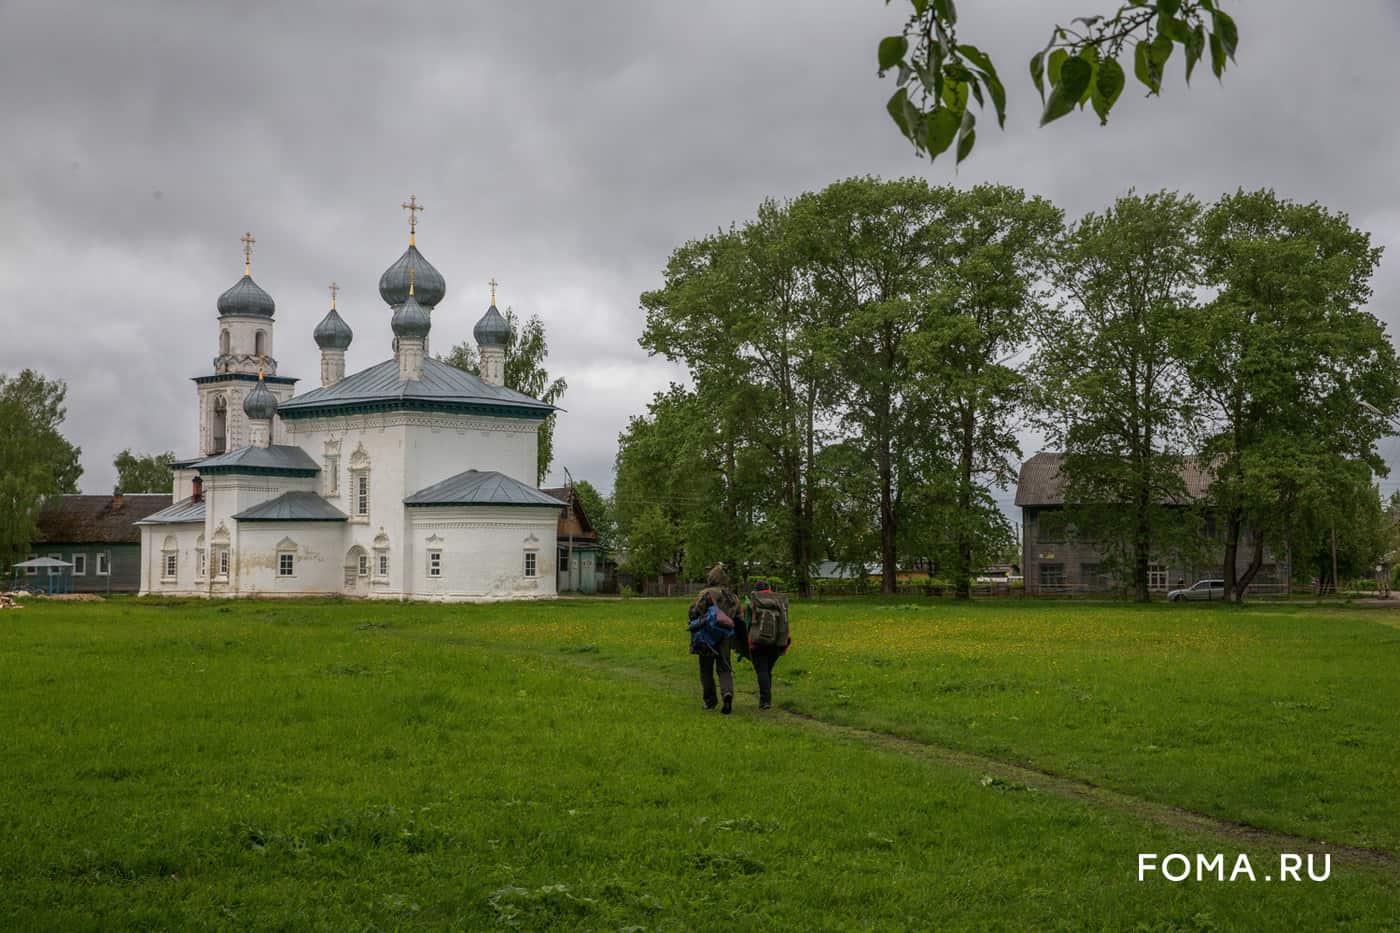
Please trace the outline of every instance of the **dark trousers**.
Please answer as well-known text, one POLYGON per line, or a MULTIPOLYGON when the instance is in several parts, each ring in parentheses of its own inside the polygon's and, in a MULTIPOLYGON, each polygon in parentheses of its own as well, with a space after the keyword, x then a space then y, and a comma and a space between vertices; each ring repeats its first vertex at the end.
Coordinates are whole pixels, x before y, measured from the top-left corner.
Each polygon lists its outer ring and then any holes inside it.
POLYGON ((782 650, 776 646, 751 646, 750 651, 750 658, 757 676, 761 705, 771 705, 772 693, 772 671, 777 661, 782 655, 782 650))
POLYGON ((714 673, 718 669, 720 693, 724 696, 732 696, 734 692, 733 671, 730 654, 730 642, 727 638, 722 642, 717 654, 704 652, 699 655, 700 677, 705 706, 714 706, 718 703, 714 677, 714 673))

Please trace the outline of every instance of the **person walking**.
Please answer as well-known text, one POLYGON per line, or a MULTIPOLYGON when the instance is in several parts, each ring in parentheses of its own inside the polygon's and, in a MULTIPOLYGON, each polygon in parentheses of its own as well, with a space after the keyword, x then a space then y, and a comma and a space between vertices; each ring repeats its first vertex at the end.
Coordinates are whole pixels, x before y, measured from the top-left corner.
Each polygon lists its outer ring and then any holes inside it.
POLYGON ((729 588, 728 575, 722 563, 714 566, 707 574, 707 586, 698 594, 689 611, 689 626, 691 634, 691 653, 698 656, 704 708, 712 711, 722 701, 722 714, 731 714, 734 692, 731 642, 734 631, 734 619, 741 614, 740 600, 729 588), (719 687, 717 695, 715 679, 718 672, 719 687))
POLYGON ((744 625, 747 642, 747 656, 754 668, 758 680, 760 709, 770 709, 772 704, 772 672, 777 660, 787 651, 791 644, 786 597, 773 591, 768 581, 758 581, 747 602, 744 625))

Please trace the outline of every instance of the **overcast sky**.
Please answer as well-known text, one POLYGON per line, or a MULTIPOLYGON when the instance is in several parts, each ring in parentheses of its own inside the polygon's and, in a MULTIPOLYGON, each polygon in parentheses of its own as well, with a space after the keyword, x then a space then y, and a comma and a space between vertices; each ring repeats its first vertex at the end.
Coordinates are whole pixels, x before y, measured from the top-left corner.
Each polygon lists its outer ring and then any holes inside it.
POLYGON ((919 175, 938 183, 1005 182, 1051 198, 1073 218, 1133 188, 1183 188, 1207 200, 1240 186, 1271 186, 1286 196, 1344 210, 1386 250, 1371 309, 1395 331, 1400 321, 1400 58, 1400 0, 1350 0, 1321 7, 1301 0, 1229 0, 1243 35, 1238 65, 1219 86, 1202 68, 1190 90, 1181 83, 1179 52, 1162 99, 1145 100, 1131 84, 1105 129, 1084 113, 1037 130, 1039 105, 1024 66, 1056 20, 1108 10, 1117 0, 962 0, 960 36, 993 54, 1012 97, 1005 133, 984 116, 976 153, 961 171, 915 158, 882 109, 893 83, 876 79, 873 50, 880 36, 896 31, 908 6, 869 0, 481 2, 406 4, 0 0, 0 112, 7 135, 0 166, 0 373, 30 366, 69 382, 67 434, 83 448, 84 492, 110 491, 117 450, 197 452, 194 376, 210 373, 217 340, 216 297, 241 275, 240 234, 255 233, 254 277, 277 301, 275 348, 281 372, 317 386, 320 366, 310 331, 328 307, 327 282, 340 283, 339 310, 356 332, 347 367, 354 371, 390 357, 389 313, 377 295, 378 276, 406 246, 405 198, 415 193, 425 205, 417 242, 447 280, 447 297, 434 313, 433 351, 468 338, 497 277, 501 305, 544 319, 551 343, 550 370, 568 379, 555 464, 609 489, 618 432, 678 371, 640 350, 638 294, 657 285, 667 256, 680 243, 751 215, 764 196, 790 196, 850 175, 919 175))

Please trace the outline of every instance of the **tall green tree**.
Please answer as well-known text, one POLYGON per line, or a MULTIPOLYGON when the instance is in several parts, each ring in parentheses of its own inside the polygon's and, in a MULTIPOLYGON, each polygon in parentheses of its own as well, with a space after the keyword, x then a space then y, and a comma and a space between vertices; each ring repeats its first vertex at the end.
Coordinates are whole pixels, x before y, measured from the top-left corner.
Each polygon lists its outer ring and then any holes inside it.
POLYGON ((829 332, 820 317, 825 307, 813 298, 806 228, 814 221, 810 198, 796 204, 762 203, 757 218, 741 227, 687 243, 675 251, 668 262, 663 287, 641 296, 647 322, 640 343, 651 352, 685 364, 721 435, 722 469, 734 489, 728 525, 741 523, 739 477, 765 475, 773 480, 771 499, 781 506, 777 516, 788 544, 785 565, 801 594, 810 592, 814 498, 812 464, 822 441, 825 417, 831 403, 831 354, 824 341, 829 332), (758 458, 742 462, 739 450, 758 458))
MULTIPOLYGON (((1215 293, 1182 333, 1179 351, 1195 392, 1203 402, 1204 455, 1212 465, 1211 503, 1223 520, 1225 598, 1242 599, 1263 562, 1267 539, 1281 543, 1288 524, 1298 522, 1298 511, 1310 508, 1332 513, 1343 496, 1329 494, 1333 478, 1344 474, 1347 461, 1357 461, 1383 476, 1386 467, 1374 446, 1400 408, 1400 362, 1381 322, 1364 308, 1371 295, 1370 280, 1381 255, 1367 234, 1352 227, 1347 217, 1317 205, 1292 203, 1267 190, 1229 194, 1203 215, 1200 238, 1205 284, 1215 293), (1237 570, 1247 529, 1251 556, 1242 573, 1237 570)), ((1359 485, 1370 491, 1369 473, 1359 485)))
POLYGON ((118 472, 117 491, 135 493, 158 493, 170 490, 173 484, 173 472, 171 466, 175 459, 175 454, 169 451, 158 454, 134 454, 128 447, 114 457, 114 466, 118 472))
POLYGON ((0 375, 0 559, 5 567, 27 555, 27 549, 37 533, 37 516, 46 499, 64 494, 77 492, 77 482, 81 474, 80 449, 67 441, 59 430, 65 415, 66 384, 26 368, 15 376, 0 375))
MULTIPOLYGON (((1042 126, 1089 104, 1103 124, 1125 88, 1128 68, 1152 96, 1160 93, 1168 64, 1176 47, 1182 47, 1186 82, 1208 51, 1211 71, 1218 80, 1235 54, 1239 39, 1237 26, 1219 0, 1131 0, 1109 13, 1074 18, 1068 26, 1055 24, 1045 47, 1031 56, 1028 68, 1043 105, 1042 126)), ((955 144, 956 161, 960 163, 971 153, 976 140, 976 115, 971 104, 984 108, 989 100, 999 125, 1005 127, 1007 92, 990 57, 974 45, 959 40, 956 0, 908 0, 912 10, 901 33, 883 38, 876 47, 880 76, 894 71, 897 89, 886 104, 890 117, 918 153, 934 158, 955 144)))
POLYGON ((918 178, 890 181, 856 178, 835 183, 808 200, 815 220, 807 230, 808 252, 815 266, 816 288, 825 312, 817 317, 826 334, 822 344, 836 361, 836 384, 841 397, 840 416, 848 435, 863 446, 874 465, 878 487, 882 592, 895 592, 903 495, 919 483, 924 472, 913 463, 928 443, 929 400, 917 385, 911 351, 916 335, 926 330, 939 310, 938 273, 948 254, 950 242, 948 214, 957 196, 952 188, 934 188, 918 178))
POLYGON ((991 495, 991 487, 1012 482, 1020 453, 1015 434, 1026 397, 1026 379, 1011 362, 1027 348, 1031 322, 1041 311, 1047 295, 1044 285, 1053 244, 1061 229, 1061 212, 1048 201, 1005 186, 981 185, 955 195, 947 215, 948 243, 939 269, 937 311, 910 340, 914 383, 932 402, 929 427, 955 462, 952 495, 946 501, 929 494, 923 498, 943 519, 926 518, 946 528, 957 598, 968 599, 973 571, 1003 550, 1008 526, 991 495))
MULTIPOLYGON (((505 350, 504 385, 537 400, 552 404, 558 403, 567 389, 567 382, 562 378, 552 378, 546 368, 548 341, 541 319, 535 314, 523 323, 508 306, 504 313, 509 330, 505 350)), ((553 437, 557 416, 551 413, 539 427, 538 438, 537 485, 543 482, 553 461, 553 437)), ((480 375, 480 364, 476 349, 469 341, 454 345, 446 355, 439 357, 443 362, 476 375, 480 375)))
POLYGON ((1195 232, 1201 206, 1189 196, 1165 192, 1122 197, 1103 213, 1090 213, 1073 225, 1057 249, 1054 281, 1063 295, 1058 307, 1040 317, 1037 361, 1040 424, 1050 442, 1065 452, 1063 468, 1067 514, 1078 536, 1095 539, 1132 582, 1137 600, 1148 601, 1148 561, 1165 547, 1164 532, 1181 527, 1178 519, 1163 523, 1163 510, 1189 502, 1182 478, 1183 454, 1189 447, 1194 404, 1184 369, 1173 349, 1190 322, 1200 275, 1195 232))

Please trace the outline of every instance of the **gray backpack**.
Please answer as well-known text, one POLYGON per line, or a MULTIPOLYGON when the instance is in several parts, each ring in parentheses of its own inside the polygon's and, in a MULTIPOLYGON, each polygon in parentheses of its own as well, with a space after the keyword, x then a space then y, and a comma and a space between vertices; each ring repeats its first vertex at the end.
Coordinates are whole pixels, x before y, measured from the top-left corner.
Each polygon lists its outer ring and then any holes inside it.
POLYGON ((749 631, 749 643, 755 646, 773 646, 785 648, 789 642, 788 599, 784 594, 768 591, 761 591, 750 594, 752 614, 749 631))

